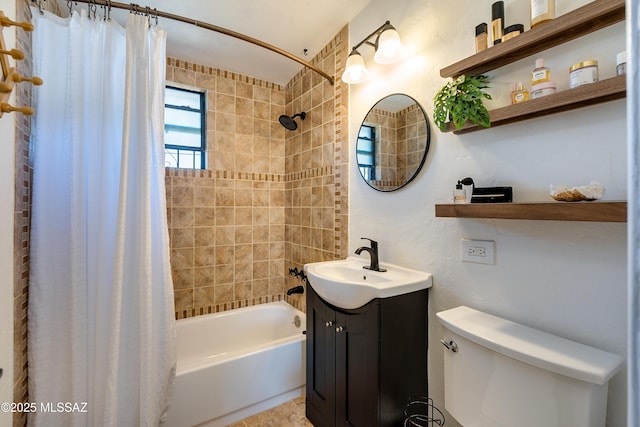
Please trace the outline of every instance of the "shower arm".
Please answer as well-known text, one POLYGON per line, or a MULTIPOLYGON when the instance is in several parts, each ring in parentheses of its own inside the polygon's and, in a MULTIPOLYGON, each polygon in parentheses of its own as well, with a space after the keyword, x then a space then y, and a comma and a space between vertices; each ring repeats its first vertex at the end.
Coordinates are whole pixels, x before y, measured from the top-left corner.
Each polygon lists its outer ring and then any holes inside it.
MULTIPOLYGON (((246 35, 212 24, 186 17, 154 9, 145 8, 135 4, 129 4, 104 0, 72 0, 77 3, 82 3, 106 7, 111 7, 119 9, 132 10, 145 14, 150 14, 151 17, 160 17, 182 22, 242 40, 279 54, 304 66, 319 74, 329 81, 330 85, 334 85, 334 78, 317 67, 310 63, 278 47, 246 35)), ((31 0, 35 3, 43 0, 31 0)))

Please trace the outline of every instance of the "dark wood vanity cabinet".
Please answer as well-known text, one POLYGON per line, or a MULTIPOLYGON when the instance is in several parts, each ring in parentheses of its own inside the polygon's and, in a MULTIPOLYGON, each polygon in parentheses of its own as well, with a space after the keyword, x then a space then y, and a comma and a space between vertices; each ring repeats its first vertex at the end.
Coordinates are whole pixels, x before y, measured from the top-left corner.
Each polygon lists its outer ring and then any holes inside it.
POLYGON ((358 309, 348 310, 335 307, 324 301, 308 285, 307 290, 307 353, 306 380, 306 415, 315 427, 350 426, 356 427, 403 426, 403 412, 409 399, 427 395, 427 315, 428 289, 383 299, 376 299, 358 309))

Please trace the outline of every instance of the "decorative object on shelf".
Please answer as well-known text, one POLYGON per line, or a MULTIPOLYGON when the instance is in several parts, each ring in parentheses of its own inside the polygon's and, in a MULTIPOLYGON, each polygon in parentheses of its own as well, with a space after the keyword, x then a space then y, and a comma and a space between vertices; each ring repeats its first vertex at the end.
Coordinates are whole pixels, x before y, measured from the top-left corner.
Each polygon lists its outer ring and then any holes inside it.
POLYGON ((557 87, 555 82, 545 82, 532 86, 530 96, 531 99, 536 99, 545 96, 557 93, 557 87))
POLYGON ((599 76, 598 61, 594 60, 588 60, 573 65, 569 70, 570 82, 570 88, 574 88, 586 84, 594 83, 599 81, 599 76))
POLYGON ((504 43, 494 49, 490 49, 480 54, 476 54, 445 67, 440 70, 440 76, 444 78, 450 77, 454 78, 463 75, 479 75, 541 52, 594 32, 625 20, 625 0, 598 0, 590 2, 547 23, 539 29, 527 31, 517 37, 509 43, 504 43))
MULTIPOLYGON (((44 82, 40 78, 35 76, 28 78, 17 73, 10 63, 8 57, 18 60, 24 60, 24 53, 17 49, 7 49, 2 32, 0 31, 0 64, 2 71, 2 78, 0 81, 0 118, 4 113, 19 112, 25 115, 33 115, 34 109, 28 106, 17 107, 13 106, 8 103, 10 97, 15 83, 26 82, 36 85, 40 85, 44 82)), ((0 30, 4 27, 15 26, 21 28, 25 31, 33 31, 34 25, 28 22, 16 22, 11 20, 0 10, 0 30)))
MULTIPOLYGON (((442 78, 481 74, 510 64, 516 61, 589 34, 625 20, 625 0, 596 0, 558 17, 538 28, 525 32, 510 42, 463 59, 441 69, 440 74, 442 78)), ((623 75, 599 81, 595 83, 562 91, 517 105, 510 105, 494 109, 489 112, 491 128, 504 125, 611 101, 626 98, 626 77, 623 75)), ((458 134, 484 130, 484 127, 468 123, 462 129, 458 129, 451 123, 447 123, 445 132, 451 132, 458 134)))
POLYGON ((618 76, 626 74, 627 55, 626 51, 621 51, 623 52, 619 52, 616 56, 616 75, 618 76))
POLYGON ((550 185, 550 193, 551 197, 558 201, 572 202, 579 201, 591 201, 600 199, 603 197, 605 190, 604 186, 594 181, 590 181, 592 182, 588 185, 570 188, 564 186, 550 185))
MULTIPOLYGON (((595 83, 561 91, 556 93, 516 105, 509 105, 489 111, 491 128, 553 114, 563 111, 568 111, 615 100, 625 98, 626 94, 626 75, 609 78, 595 83)), ((458 134, 473 132, 486 129, 468 122, 462 129, 456 129, 452 123, 448 123, 445 132, 451 132, 458 134)))
POLYGON ((453 202, 456 203, 465 203, 466 201, 466 193, 465 189, 463 189, 460 179, 457 183, 453 192, 453 202))
POLYGON ((516 87, 516 89, 514 93, 513 91, 512 102, 514 104, 519 104, 521 103, 529 100, 529 92, 525 89, 523 83, 519 82, 516 87))
POLYGON ((535 67, 532 73, 531 82, 532 86, 543 83, 551 81, 550 69, 544 65, 544 58, 538 58, 535 62, 535 67))
POLYGON ((472 178, 470 177, 466 177, 460 181, 465 191, 465 203, 470 203, 473 192, 475 188, 475 184, 472 178))
POLYGON ((488 110, 483 103, 483 99, 492 99, 490 94, 484 91, 488 87, 488 76, 484 75, 474 76, 468 76, 462 75, 441 88, 434 98, 434 121, 441 131, 445 131, 447 122, 451 121, 459 131, 468 121, 486 128, 490 127, 490 119, 488 110))
POLYGON ((505 186, 501 187, 474 187, 470 203, 511 203, 513 200, 513 191, 511 186, 505 186))
POLYGON ((475 31, 476 36, 475 37, 475 41, 476 53, 484 50, 488 48, 488 29, 487 24, 484 22, 476 26, 475 31))
POLYGON ((512 187, 508 186, 498 187, 475 187, 474 180, 469 176, 458 181, 455 189, 453 193, 453 204, 464 203, 511 203, 513 199, 513 192, 512 187))
POLYGON ((555 18, 555 0, 531 0, 530 6, 531 28, 534 28, 539 25, 543 23, 551 20, 555 18))
POLYGON ((520 24, 515 24, 509 26, 505 28, 504 33, 502 40, 502 41, 506 41, 510 39, 519 35, 524 32, 524 25, 520 24))
POLYGON ((492 36, 492 41, 493 45, 499 44, 502 40, 504 28, 504 1, 498 1, 492 4, 492 20, 491 24, 492 36))
POLYGON ((395 28, 390 24, 390 20, 386 22, 353 47, 345 65, 345 69, 341 77, 344 82, 350 84, 355 84, 363 82, 367 79, 368 73, 363 58, 357 49, 365 44, 375 48, 374 62, 381 64, 391 64, 403 59, 404 51, 399 35, 395 28), (375 36, 375 42, 368 41, 375 36))

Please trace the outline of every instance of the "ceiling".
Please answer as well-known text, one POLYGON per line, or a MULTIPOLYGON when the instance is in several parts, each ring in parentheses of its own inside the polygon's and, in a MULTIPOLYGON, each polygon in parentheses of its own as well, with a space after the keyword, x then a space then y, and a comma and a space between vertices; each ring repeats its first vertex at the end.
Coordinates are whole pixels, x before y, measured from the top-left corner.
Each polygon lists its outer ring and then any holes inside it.
MULTIPOLYGON (((147 0, 141 5, 211 24, 250 36, 285 50, 309 62, 338 32, 341 28, 352 20, 371 0, 186 0, 147 0)), ((160 18, 159 25, 167 31, 167 56, 229 71, 283 85, 289 82, 303 66, 290 59, 247 42, 181 22, 160 18)), ((126 19, 127 11, 113 9, 111 16, 123 25, 126 19)), ((66 0, 58 0, 63 13, 68 11, 66 0)), ((86 3, 74 7, 87 8, 86 3)))

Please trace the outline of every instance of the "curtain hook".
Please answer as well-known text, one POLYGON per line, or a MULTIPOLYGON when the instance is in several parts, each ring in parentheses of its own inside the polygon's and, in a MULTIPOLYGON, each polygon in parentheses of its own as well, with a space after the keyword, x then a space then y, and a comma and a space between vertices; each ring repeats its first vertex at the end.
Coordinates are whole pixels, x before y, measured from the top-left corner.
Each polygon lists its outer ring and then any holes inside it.
POLYGON ((148 27, 151 28, 151 21, 150 12, 150 8, 149 6, 145 6, 145 15, 148 21, 148 27))
POLYGON ((67 6, 69 10, 69 15, 72 15, 72 2, 71 0, 67 0, 67 6))
POLYGON ((42 2, 42 0, 38 0, 38 5, 39 13, 42 15, 44 15, 44 8, 42 2))
POLYGON ((158 26, 158 13, 157 8, 154 8, 155 20, 155 25, 158 26))
POLYGON ((110 17, 112 5, 111 0, 106 0, 106 5, 107 9, 106 11, 107 21, 110 22, 111 20, 111 15, 110 17))

